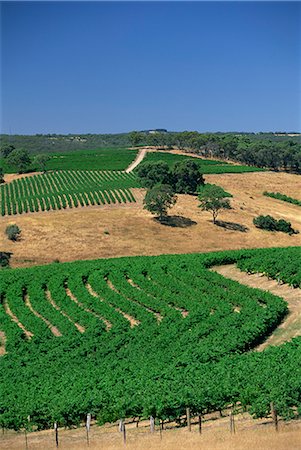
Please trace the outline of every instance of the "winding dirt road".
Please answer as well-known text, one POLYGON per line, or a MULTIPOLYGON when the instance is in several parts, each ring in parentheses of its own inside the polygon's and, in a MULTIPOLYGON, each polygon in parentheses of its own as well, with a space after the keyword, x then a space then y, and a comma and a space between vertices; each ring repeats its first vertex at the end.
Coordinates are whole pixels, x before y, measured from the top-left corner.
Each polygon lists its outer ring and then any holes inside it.
POLYGON ((133 171, 141 162, 144 158, 146 154, 147 150, 148 149, 141 149, 138 153, 135 159, 128 167, 125 171, 127 173, 129 173, 133 171))

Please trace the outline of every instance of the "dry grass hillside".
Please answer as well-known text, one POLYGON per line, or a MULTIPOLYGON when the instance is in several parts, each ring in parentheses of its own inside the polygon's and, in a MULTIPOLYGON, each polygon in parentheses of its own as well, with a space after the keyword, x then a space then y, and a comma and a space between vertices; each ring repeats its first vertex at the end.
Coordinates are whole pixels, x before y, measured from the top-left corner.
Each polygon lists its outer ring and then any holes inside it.
POLYGON ((180 195, 174 208, 170 210, 171 219, 168 225, 159 224, 148 211, 143 209, 143 190, 134 190, 137 200, 137 204, 125 204, 118 206, 89 207, 59 211, 32 213, 0 218, 0 250, 13 252, 12 266, 26 266, 49 263, 55 260, 66 261, 136 255, 154 255, 166 253, 181 253, 215 251, 229 249, 282 246, 301 246, 301 233, 292 236, 282 233, 273 233, 256 229, 251 221, 259 214, 268 214, 291 221, 293 227, 301 232, 301 207, 263 196, 264 190, 278 192, 300 199, 301 185, 301 177, 297 175, 269 172, 258 173, 211 175, 205 177, 207 182, 218 184, 233 194, 232 205, 234 209, 220 213, 218 219, 224 222, 221 226, 213 225, 210 213, 202 212, 198 207, 198 200, 195 196, 180 195), (5 238, 4 230, 9 223, 16 223, 22 230, 22 239, 14 244, 5 238), (241 231, 242 227, 247 227, 247 231, 241 231))
MULTIPOLYGON (((252 419, 247 413, 235 415, 235 434, 230 434, 229 417, 218 418, 218 414, 211 414, 209 418, 205 418, 202 428, 202 435, 198 431, 198 425, 192 423, 192 432, 188 431, 187 427, 175 428, 173 424, 167 426, 161 434, 158 428, 154 434, 149 433, 149 422, 141 422, 138 429, 134 423, 126 425, 126 447, 123 441, 123 435, 119 433, 117 424, 106 425, 101 427, 92 426, 90 433, 90 444, 88 448, 87 444, 85 428, 80 428, 69 430, 59 429, 59 447, 63 450, 81 450, 87 448, 95 449, 116 450, 124 448, 131 450, 197 450, 201 449, 210 450, 255 450, 300 450, 300 442, 301 424, 300 420, 288 422, 279 421, 279 431, 276 432, 271 419, 252 419)), ((34 450, 48 450, 55 449, 55 438, 53 430, 47 430, 28 434, 28 448, 34 450)), ((4 450, 23 450, 25 446, 25 438, 24 433, 17 433, 10 431, 0 437, 0 448, 4 450)))

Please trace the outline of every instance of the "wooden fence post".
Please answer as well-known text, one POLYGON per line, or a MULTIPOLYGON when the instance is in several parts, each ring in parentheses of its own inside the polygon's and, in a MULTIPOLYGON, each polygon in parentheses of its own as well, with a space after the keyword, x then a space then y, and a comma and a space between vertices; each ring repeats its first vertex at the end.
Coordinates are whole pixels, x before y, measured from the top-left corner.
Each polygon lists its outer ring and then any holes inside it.
POLYGON ((199 434, 203 433, 202 432, 202 416, 200 415, 198 416, 199 428, 199 434))
POLYGON ((124 421, 123 423, 123 440, 125 446, 126 444, 126 427, 124 421))
POLYGON ((58 426, 57 422, 54 422, 55 437, 56 447, 60 446, 59 445, 58 432, 58 426))
POLYGON ((186 412, 187 422, 188 429, 191 433, 191 425, 190 412, 190 408, 186 408, 186 412))
POLYGON ((155 429, 155 421, 153 416, 150 416, 150 432, 153 433, 154 433, 155 429))
POLYGON ((270 406, 271 408, 271 413, 273 421, 275 426, 275 429, 278 433, 278 419, 277 410, 274 404, 274 402, 271 402, 270 406))
POLYGON ((25 446, 26 450, 28 449, 28 445, 27 434, 26 428, 24 429, 25 439, 25 446))
POLYGON ((235 435, 235 426, 234 415, 232 411, 230 413, 230 431, 231 435, 233 432, 235 435))
POLYGON ((89 447, 89 435, 91 420, 91 414, 89 414, 91 413, 87 414, 86 425, 86 430, 87 444, 89 447))

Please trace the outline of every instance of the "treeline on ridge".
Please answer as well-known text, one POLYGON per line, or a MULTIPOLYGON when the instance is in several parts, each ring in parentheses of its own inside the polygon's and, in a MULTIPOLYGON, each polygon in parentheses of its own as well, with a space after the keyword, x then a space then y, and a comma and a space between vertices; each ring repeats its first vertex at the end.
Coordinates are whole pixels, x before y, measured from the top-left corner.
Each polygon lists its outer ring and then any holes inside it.
POLYGON ((26 135, 0 135, 1 145, 13 145, 17 148, 23 147, 31 153, 38 153, 63 152, 107 147, 148 146, 153 146, 163 149, 170 149, 175 148, 196 153, 205 157, 217 157, 259 167, 269 168, 273 170, 285 170, 300 173, 301 169, 301 136, 280 135, 273 133, 199 133, 195 131, 173 132, 140 132, 134 131, 129 133, 113 134, 84 134, 74 135, 40 134, 32 136, 26 135))

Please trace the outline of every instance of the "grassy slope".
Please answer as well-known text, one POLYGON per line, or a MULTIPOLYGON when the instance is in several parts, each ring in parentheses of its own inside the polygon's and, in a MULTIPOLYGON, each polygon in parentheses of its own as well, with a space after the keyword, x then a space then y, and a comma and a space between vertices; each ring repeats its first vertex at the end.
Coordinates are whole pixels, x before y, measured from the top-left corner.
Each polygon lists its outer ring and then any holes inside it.
MULTIPOLYGON (((134 150, 126 148, 101 148, 103 149, 87 150, 83 150, 64 153, 55 153, 50 155, 50 159, 47 165, 47 170, 122 170, 126 169, 131 162, 135 159, 138 150, 134 150)), ((4 160, 0 158, 0 167, 3 167, 5 173, 15 173, 16 171, 13 167, 9 166, 4 160)))
POLYGON ((149 152, 146 156, 142 164, 144 163, 153 162, 164 161, 170 166, 174 165, 176 162, 180 162, 188 159, 198 163, 203 174, 208 174, 231 173, 239 173, 248 172, 263 171, 263 169, 241 165, 233 165, 226 162, 222 162, 213 160, 209 160, 196 158, 184 155, 180 155, 161 152, 149 152))

